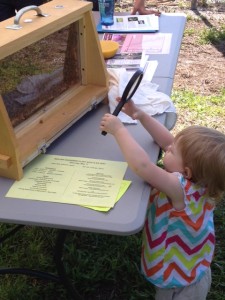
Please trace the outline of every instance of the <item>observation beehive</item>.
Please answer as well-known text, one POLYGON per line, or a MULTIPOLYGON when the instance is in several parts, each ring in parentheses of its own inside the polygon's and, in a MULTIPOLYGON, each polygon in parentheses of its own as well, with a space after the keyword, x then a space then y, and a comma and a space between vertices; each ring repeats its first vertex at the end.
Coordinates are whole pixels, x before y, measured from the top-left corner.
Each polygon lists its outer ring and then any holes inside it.
POLYGON ((23 174, 23 167, 44 150, 69 127, 106 97, 108 91, 106 70, 92 14, 92 3, 73 0, 53 0, 39 7, 33 6, 26 7, 18 12, 16 17, 0 22, 0 157, 0 176, 11 178, 19 180, 23 174))

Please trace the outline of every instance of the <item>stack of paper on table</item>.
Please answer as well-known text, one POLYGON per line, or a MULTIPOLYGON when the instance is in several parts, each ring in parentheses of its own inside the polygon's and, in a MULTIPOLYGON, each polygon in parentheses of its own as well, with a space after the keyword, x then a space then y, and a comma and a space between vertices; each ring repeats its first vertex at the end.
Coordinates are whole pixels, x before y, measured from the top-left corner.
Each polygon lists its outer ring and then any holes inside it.
POLYGON ((148 59, 148 57, 145 53, 145 51, 139 50, 140 51, 135 51, 132 53, 122 53, 122 51, 121 50, 126 39, 127 34, 119 34, 105 33, 102 38, 102 40, 109 40, 117 42, 119 45, 117 52, 112 58, 106 59, 106 64, 107 68, 119 68, 124 67, 128 70, 134 70, 140 68, 140 67, 145 65, 148 59))
POLYGON ((21 180, 14 183, 6 195, 6 197, 34 200, 54 202, 81 205, 93 209, 101 211, 107 211, 112 208, 129 186, 130 182, 122 181, 127 167, 127 163, 114 161, 91 159, 87 158, 50 155, 43 154, 39 156, 26 167, 24 171, 24 176, 21 180))
POLYGON ((117 53, 123 54, 127 54, 140 53, 144 51, 146 55, 157 54, 169 54, 171 46, 172 34, 170 33, 132 33, 134 34, 128 33, 129 34, 121 33, 104 33, 102 39, 105 40, 111 40, 116 42, 120 45, 117 53))

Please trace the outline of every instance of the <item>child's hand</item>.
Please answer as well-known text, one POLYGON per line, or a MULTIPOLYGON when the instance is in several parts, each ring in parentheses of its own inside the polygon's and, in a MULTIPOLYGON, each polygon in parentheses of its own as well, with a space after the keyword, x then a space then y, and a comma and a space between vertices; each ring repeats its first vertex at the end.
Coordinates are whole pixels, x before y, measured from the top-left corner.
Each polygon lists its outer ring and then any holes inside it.
MULTIPOLYGON (((129 116, 134 120, 139 119, 141 112, 142 111, 138 108, 137 107, 133 101, 134 100, 130 100, 123 106, 122 111, 123 112, 129 116)), ((117 100, 119 103, 121 99, 119 96, 116 100, 117 100)))
POLYGON ((101 131, 105 131, 113 135, 115 135, 119 129, 123 128, 124 127, 121 121, 115 116, 111 114, 105 114, 102 119, 100 125, 100 129, 101 131))

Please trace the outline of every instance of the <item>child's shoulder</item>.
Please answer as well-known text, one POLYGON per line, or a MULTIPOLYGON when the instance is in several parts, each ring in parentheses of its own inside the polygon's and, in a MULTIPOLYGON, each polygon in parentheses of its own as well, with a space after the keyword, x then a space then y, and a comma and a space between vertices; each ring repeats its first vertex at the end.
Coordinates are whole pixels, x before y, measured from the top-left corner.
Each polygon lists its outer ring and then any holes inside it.
POLYGON ((201 200, 202 204, 204 203, 209 203, 213 206, 212 207, 214 206, 211 200, 208 195, 207 189, 206 187, 195 183, 190 180, 185 178, 182 173, 174 173, 175 176, 177 176, 184 192, 184 200, 186 204, 186 205, 192 202, 196 203, 196 204, 200 202, 201 200))

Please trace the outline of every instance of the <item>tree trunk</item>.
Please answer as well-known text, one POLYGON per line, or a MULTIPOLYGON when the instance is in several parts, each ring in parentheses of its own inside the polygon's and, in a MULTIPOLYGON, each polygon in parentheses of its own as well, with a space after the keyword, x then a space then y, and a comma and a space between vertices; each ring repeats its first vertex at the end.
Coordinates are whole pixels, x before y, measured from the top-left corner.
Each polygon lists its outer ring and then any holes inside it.
POLYGON ((197 0, 191 0, 191 8, 192 10, 196 10, 197 8, 197 0))

